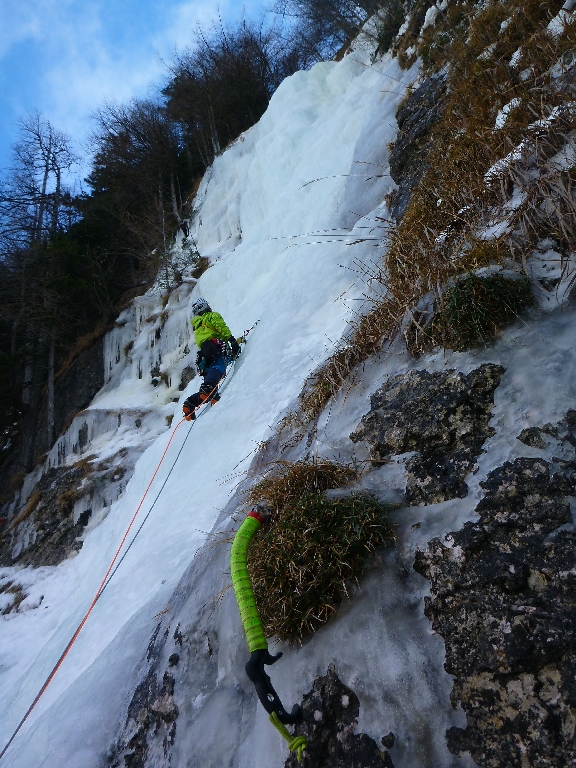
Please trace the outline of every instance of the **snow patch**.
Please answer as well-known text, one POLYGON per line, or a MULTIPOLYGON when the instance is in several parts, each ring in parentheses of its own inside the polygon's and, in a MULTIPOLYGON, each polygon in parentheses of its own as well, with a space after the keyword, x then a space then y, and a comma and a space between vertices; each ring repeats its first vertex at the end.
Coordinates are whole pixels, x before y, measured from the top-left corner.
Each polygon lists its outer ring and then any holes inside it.
POLYGON ((522 49, 520 46, 513 54, 509 62, 509 66, 516 69, 519 64, 522 57, 522 49))
POLYGON ((420 33, 420 37, 426 28, 435 25, 436 19, 440 12, 440 10, 436 5, 432 5, 426 12, 423 24, 420 33))
POLYGON ((478 56, 478 60, 485 61, 489 60, 492 56, 495 49, 496 49, 497 43, 494 43, 489 46, 478 56))
POLYGON ((521 105, 521 100, 518 96, 506 104, 502 108, 498 113, 495 123, 495 130, 499 130, 503 128, 507 121, 510 113, 521 105))
POLYGON ((555 17, 548 24, 547 29, 550 35, 554 38, 561 36, 564 32, 567 26, 571 25, 576 19, 576 13, 573 12, 574 4, 571 0, 567 0, 563 7, 555 17))

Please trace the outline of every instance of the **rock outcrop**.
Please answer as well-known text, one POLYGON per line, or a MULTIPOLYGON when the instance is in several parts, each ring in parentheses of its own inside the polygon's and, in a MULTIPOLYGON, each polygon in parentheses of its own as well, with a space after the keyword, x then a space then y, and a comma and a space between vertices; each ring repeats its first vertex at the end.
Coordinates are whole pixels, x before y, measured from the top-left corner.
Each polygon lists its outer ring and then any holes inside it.
POLYGON ((504 372, 501 366, 484 364, 467 375, 452 370, 430 373, 424 370, 414 370, 391 379, 371 396, 371 411, 362 418, 361 425, 349 436, 355 443, 363 439, 370 445, 372 458, 378 462, 390 456, 410 452, 417 452, 406 462, 407 478, 406 503, 424 505, 467 496, 468 490, 464 477, 471 471, 486 439, 495 433, 489 424, 494 399, 494 393, 504 372))
MULTIPOLYGON (((293 753, 285 763, 285 768, 393 768, 393 763, 387 751, 382 751, 374 740, 364 733, 359 734, 355 733, 360 706, 358 698, 352 690, 341 682, 336 673, 335 667, 331 664, 325 676, 316 678, 310 692, 303 697, 302 706, 303 721, 294 728, 294 735, 305 735, 308 739, 308 747, 303 754, 303 759, 299 762, 293 753)), ((382 741, 392 747, 395 738, 389 733, 382 741)))
MULTIPOLYGON (((156 666, 159 660, 157 640, 160 624, 158 624, 147 651, 147 660, 153 663, 148 673, 135 690, 128 709, 126 720, 126 732, 125 742, 119 742, 108 764, 112 768, 142 768, 146 765, 150 750, 149 738, 152 734, 161 746, 162 759, 167 757, 176 737, 176 723, 179 711, 174 699, 175 678, 171 670, 167 669, 160 678, 156 666)), ((170 668, 176 666, 179 660, 178 654, 173 653, 169 661, 170 668)), ((166 639, 167 631, 163 639, 166 639)))
POLYGON ((0 566, 19 565, 31 565, 35 567, 58 564, 82 547, 81 535, 92 516, 95 496, 102 505, 102 497, 113 498, 122 492, 133 470, 133 461, 127 457, 128 451, 123 450, 106 460, 100 462, 92 461, 96 458, 90 455, 70 466, 52 468, 40 477, 27 501, 10 522, 0 539, 0 566))
POLYGON ((446 91, 447 81, 444 75, 436 75, 425 79, 402 103, 396 115, 398 126, 398 135, 391 150, 389 160, 390 174, 399 187, 391 194, 389 208, 391 216, 398 221, 402 218, 408 206, 413 189, 422 178, 426 169, 427 155, 427 144, 429 133, 442 114, 443 98, 446 91))
POLYGON ((453 705, 461 704, 469 720, 466 729, 452 728, 447 732, 449 749, 457 754, 469 751, 478 765, 487 768, 507 766, 567 766, 576 761, 575 727, 576 723, 576 533, 564 527, 573 521, 567 496, 575 493, 572 485, 560 474, 551 474, 551 465, 542 459, 520 458, 491 472, 483 484, 486 494, 475 510, 481 518, 447 537, 447 546, 435 538, 426 552, 418 552, 414 568, 432 582, 431 596, 427 598, 425 613, 446 643, 446 670, 455 677, 452 695, 453 705))

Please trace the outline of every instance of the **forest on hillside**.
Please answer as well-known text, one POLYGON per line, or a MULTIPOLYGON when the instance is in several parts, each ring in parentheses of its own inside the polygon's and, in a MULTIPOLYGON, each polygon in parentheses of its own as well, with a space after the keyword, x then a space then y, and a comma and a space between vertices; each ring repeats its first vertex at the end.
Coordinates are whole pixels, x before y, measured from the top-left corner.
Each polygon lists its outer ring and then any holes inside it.
MULTIPOLYGON (((15 448, 24 423, 28 432, 38 429, 37 416, 43 399, 47 402, 46 443, 54 441, 54 385, 61 372, 112 325, 116 315, 133 297, 146 290, 165 266, 167 288, 179 281, 179 270, 169 270, 170 248, 179 227, 187 235, 186 221, 198 183, 216 155, 262 117, 271 97, 284 78, 323 59, 330 59, 347 44, 379 6, 377 0, 277 0, 271 22, 244 20, 234 26, 214 25, 210 30, 196 29, 190 47, 173 57, 164 83, 158 84, 155 97, 123 103, 95 104, 88 159, 79 157, 70 138, 37 111, 21 117, 9 167, 0 174, 0 466, 15 448), (81 160, 90 164, 83 191, 79 194, 77 180, 81 160)), ((22 473, 31 469, 37 456, 21 446, 17 466, 22 473)), ((190 260, 196 257, 194 244, 190 242, 190 260)))

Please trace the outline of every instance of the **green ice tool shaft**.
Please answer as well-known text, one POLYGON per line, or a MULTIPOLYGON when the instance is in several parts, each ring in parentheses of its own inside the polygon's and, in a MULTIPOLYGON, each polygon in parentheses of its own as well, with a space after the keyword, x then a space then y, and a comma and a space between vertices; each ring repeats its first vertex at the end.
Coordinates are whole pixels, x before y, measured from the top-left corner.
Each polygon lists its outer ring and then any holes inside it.
POLYGON ((264 650, 268 647, 258 611, 247 567, 247 553, 251 540, 261 527, 262 517, 256 512, 251 512, 242 524, 235 536, 231 551, 230 561, 232 581, 240 613, 250 652, 257 650, 264 650))
POLYGON ((289 748, 297 751, 300 759, 302 751, 306 746, 306 740, 301 737, 292 738, 285 728, 281 728, 281 724, 294 723, 300 718, 300 707, 295 705, 290 714, 285 710, 265 670, 265 665, 272 665, 282 657, 281 652, 273 656, 268 652, 266 639, 256 605, 255 599, 247 567, 247 553, 251 541, 262 525, 264 518, 254 509, 248 515, 236 534, 232 547, 230 560, 232 581, 250 652, 250 659, 244 667, 248 677, 255 686, 258 697, 264 708, 269 714, 274 725, 289 742, 289 748))

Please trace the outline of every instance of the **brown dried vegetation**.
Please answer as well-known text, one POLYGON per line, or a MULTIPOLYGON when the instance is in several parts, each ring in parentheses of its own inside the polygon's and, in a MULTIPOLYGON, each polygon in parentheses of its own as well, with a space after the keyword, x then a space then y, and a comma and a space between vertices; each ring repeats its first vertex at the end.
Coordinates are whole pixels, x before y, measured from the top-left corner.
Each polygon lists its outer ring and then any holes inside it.
POLYGON ((271 511, 270 522, 254 540, 249 551, 248 565, 259 611, 267 634, 285 640, 300 642, 305 635, 313 632, 337 612, 339 605, 349 597, 350 584, 357 581, 365 569, 373 561, 375 550, 391 542, 394 537, 386 518, 387 509, 370 496, 359 493, 328 499, 324 491, 350 483, 357 475, 354 467, 318 460, 310 462, 278 462, 248 494, 250 504, 264 503, 271 511))
POLYGON ((34 513, 42 498, 42 492, 36 492, 32 494, 23 508, 19 513, 11 522, 5 531, 5 535, 11 531, 34 513))
POLYGON ((526 268, 526 257, 540 239, 552 238, 566 258, 576 239, 576 169, 549 162, 575 134, 576 112, 570 103, 576 95, 576 23, 566 26, 562 35, 553 38, 545 27, 562 6, 562 0, 543 3, 537 0, 479 3, 454 1, 419 38, 424 15, 431 2, 422 0, 416 4, 407 32, 397 41, 394 51, 403 65, 410 65, 416 56, 406 54, 411 47, 421 56, 428 74, 447 68, 450 83, 443 116, 432 131, 426 173, 414 192, 402 221, 391 229, 378 281, 381 285, 370 313, 354 322, 351 332, 306 384, 300 399, 300 413, 305 422, 315 418, 356 368, 402 328, 412 339, 411 350, 417 354, 426 349, 414 343, 415 306, 428 295, 433 313, 441 310, 444 297, 454 279, 483 267, 508 262, 519 271, 526 268), (498 237, 483 240, 479 233, 493 222, 506 218, 507 223, 498 237), (495 130, 496 113, 515 99, 519 100, 500 129, 495 130), (521 199, 520 204, 510 204, 514 191, 521 199), (520 56, 518 66, 510 65, 514 55, 520 56))
POLYGON ((21 585, 11 580, 0 586, 0 594, 9 594, 14 596, 9 604, 2 609, 1 615, 6 615, 14 611, 18 611, 19 606, 27 596, 21 585))

